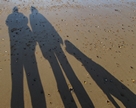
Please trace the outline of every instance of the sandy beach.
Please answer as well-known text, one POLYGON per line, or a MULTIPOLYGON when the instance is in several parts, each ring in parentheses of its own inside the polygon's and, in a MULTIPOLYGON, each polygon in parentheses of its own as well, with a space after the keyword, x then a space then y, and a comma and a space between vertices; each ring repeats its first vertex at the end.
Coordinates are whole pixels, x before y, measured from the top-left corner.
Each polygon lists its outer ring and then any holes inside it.
POLYGON ((136 0, 1 0, 0 3, 0 74, 0 108, 136 108, 136 0))

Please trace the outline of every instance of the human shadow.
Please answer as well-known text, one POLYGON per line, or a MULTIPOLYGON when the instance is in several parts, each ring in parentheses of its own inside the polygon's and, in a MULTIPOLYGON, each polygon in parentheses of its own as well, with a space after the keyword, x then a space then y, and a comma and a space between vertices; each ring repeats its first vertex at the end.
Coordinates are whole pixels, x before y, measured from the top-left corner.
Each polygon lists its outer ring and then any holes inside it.
POLYGON ((94 107, 91 101, 84 88, 79 80, 76 76, 67 59, 61 47, 61 44, 63 44, 63 42, 61 38, 57 32, 48 20, 41 14, 38 11, 35 7, 31 7, 30 22, 32 30, 34 34, 36 40, 40 47, 42 53, 45 59, 47 59, 51 66, 54 74, 60 96, 63 102, 65 108, 77 108, 77 106, 74 100, 72 94, 72 90, 75 93, 82 107, 83 108, 92 108, 94 107), (65 78, 64 75, 65 74, 72 86, 72 88, 69 88, 65 78), (64 74, 63 73, 61 69, 61 66, 64 71, 64 74))
POLYGON ((35 47, 36 43, 34 39, 33 34, 29 27, 27 25, 28 21, 27 17, 22 14, 23 13, 18 12, 18 8, 14 6, 13 11, 7 18, 6 23, 6 24, 8 27, 9 36, 10 40, 11 64, 11 75, 12 83, 11 102, 11 108, 24 108, 24 96, 23 79, 24 79, 23 75, 23 71, 25 71, 26 77, 31 98, 32 106, 34 108, 46 108, 46 106, 43 88, 41 82, 40 77, 38 71, 38 69, 34 52, 35 52, 35 47))
POLYGON ((111 95, 112 95, 122 102, 126 108, 135 108, 136 106, 136 96, 133 92, 128 89, 130 88, 128 88, 117 79, 113 76, 101 66, 89 58, 84 54, 69 41, 67 40, 65 40, 66 50, 69 54, 73 55, 77 60, 81 62, 92 78, 105 94, 108 98, 113 104, 116 108, 120 108, 120 107, 116 102, 111 95))

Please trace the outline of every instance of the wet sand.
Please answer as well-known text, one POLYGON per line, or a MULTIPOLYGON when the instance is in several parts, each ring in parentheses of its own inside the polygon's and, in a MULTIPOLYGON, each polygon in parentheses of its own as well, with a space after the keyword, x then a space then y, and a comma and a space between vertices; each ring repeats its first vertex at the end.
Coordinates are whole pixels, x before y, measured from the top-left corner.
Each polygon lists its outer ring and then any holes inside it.
POLYGON ((112 0, 114 1, 106 0, 90 0, 71 0, 67 1, 63 0, 47 0, 46 2, 42 0, 34 0, 30 1, 24 0, 5 0, 0 3, 0 21, 1 19, 0 28, 0 108, 57 108, 99 108, 135 108, 136 106, 136 32, 136 4, 135 0, 112 0), (17 17, 10 18, 8 15, 13 14, 12 9, 16 6, 18 6, 20 12, 26 21, 25 21, 17 17), (30 11, 31 6, 35 7, 38 13, 32 12, 30 11), (11 25, 5 21, 10 20, 12 19, 11 25))

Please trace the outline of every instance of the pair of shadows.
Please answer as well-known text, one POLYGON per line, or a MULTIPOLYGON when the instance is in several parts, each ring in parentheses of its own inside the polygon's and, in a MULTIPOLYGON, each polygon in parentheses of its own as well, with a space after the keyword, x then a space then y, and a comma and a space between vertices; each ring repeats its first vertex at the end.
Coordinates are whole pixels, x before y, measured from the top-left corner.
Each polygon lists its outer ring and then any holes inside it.
POLYGON ((96 63, 85 55, 77 48, 70 42, 67 40, 65 41, 66 47, 66 51, 70 54, 74 56, 77 60, 81 62, 92 78, 105 94, 108 98, 113 104, 116 108, 120 108, 120 107, 116 102, 111 95, 112 95, 122 102, 126 108, 135 108, 136 106, 136 95, 132 92, 123 84, 118 80, 102 67, 98 64, 96 63))
POLYGON ((25 70, 28 86, 30 93, 32 105, 33 108, 46 108, 46 102, 45 95, 39 74, 35 55, 35 51, 36 43, 40 44, 39 45, 44 58, 48 60, 51 66, 57 83, 58 91, 60 95, 63 102, 65 108, 77 108, 77 106, 68 87, 62 71, 61 68, 62 67, 67 77, 74 89, 74 91, 80 103, 83 108, 93 108, 94 106, 91 101, 84 88, 76 76, 67 59, 60 45, 60 44, 64 44, 61 38, 49 21, 41 14, 38 11, 35 7, 31 7, 30 22, 30 26, 31 24, 32 32, 30 29, 27 24, 28 24, 28 18, 18 11, 19 10, 15 7, 12 14, 11 14, 7 17, 6 24, 8 27, 9 36, 10 40, 11 62, 11 76, 12 82, 11 103, 11 108, 24 108, 24 94, 23 89, 24 91, 23 84, 23 69, 25 70))

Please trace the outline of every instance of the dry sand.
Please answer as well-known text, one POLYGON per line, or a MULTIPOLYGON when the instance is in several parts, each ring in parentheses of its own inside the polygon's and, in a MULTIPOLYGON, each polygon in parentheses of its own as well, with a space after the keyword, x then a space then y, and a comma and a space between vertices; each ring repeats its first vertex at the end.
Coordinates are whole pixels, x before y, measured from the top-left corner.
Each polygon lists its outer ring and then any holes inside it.
POLYGON ((27 0, 1 0, 0 3, 0 74, 0 108, 77 108, 119 108, 136 108, 136 4, 135 0, 68 0, 27 0), (12 10, 17 5, 19 9, 19 13, 12 12, 12 10), (31 5, 37 9, 39 13, 30 10, 31 5))

